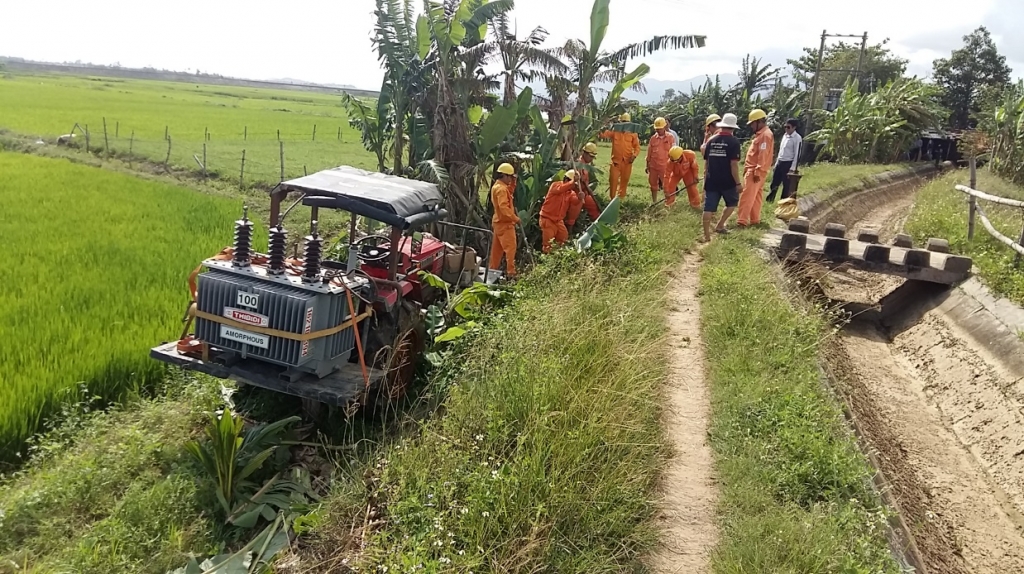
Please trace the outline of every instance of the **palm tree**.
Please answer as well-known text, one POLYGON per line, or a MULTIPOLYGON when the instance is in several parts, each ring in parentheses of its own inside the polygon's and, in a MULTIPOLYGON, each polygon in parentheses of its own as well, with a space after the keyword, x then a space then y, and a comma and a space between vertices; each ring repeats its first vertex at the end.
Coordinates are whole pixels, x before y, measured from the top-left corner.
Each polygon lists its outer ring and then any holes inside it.
POLYGON ((516 30, 510 30, 508 15, 503 13, 495 19, 495 42, 503 67, 502 73, 504 86, 503 104, 507 106, 517 98, 516 81, 531 81, 537 78, 539 73, 556 74, 564 74, 569 68, 551 51, 540 47, 549 35, 543 27, 537 26, 523 39, 518 39, 516 30))
MULTIPOLYGON (((591 112, 595 100, 591 89, 594 83, 617 83, 627 76, 625 64, 628 60, 662 50, 701 47, 705 45, 706 37, 690 35, 656 36, 647 41, 630 44, 611 52, 602 51, 602 44, 609 25, 610 15, 609 5, 611 0, 594 0, 590 21, 590 43, 577 39, 570 40, 562 47, 557 49, 554 53, 568 63, 570 76, 576 85, 576 101, 573 112, 573 118, 579 118, 591 112)), ((574 152, 574 130, 570 129, 567 133, 566 155, 574 152)), ((633 90, 643 90, 642 84, 633 83, 633 90)), ((609 118, 591 118, 600 123, 609 118)))
POLYGON ((734 88, 745 90, 752 97, 755 93, 767 90, 774 85, 775 81, 781 73, 780 69, 775 68, 770 64, 761 65, 762 59, 754 57, 749 54, 744 57, 741 68, 738 72, 740 80, 734 88))

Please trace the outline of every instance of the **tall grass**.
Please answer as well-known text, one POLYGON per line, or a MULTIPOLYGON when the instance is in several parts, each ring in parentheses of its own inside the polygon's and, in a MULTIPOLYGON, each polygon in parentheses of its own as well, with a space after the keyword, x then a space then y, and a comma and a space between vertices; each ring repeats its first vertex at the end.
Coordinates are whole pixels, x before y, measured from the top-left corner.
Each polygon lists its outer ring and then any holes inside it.
MULTIPOLYGON (((965 170, 958 170, 930 182, 919 191, 914 208, 904 228, 922 245, 929 237, 948 238, 952 251, 972 257, 985 283, 996 292, 1020 304, 1024 304, 1024 272, 1014 264, 1015 252, 990 236, 978 218, 973 242, 967 239, 969 211, 967 195, 954 190, 956 184, 969 184, 969 173, 965 170)), ((1024 224, 1024 213, 1020 209, 1001 206, 980 200, 978 204, 982 207, 998 231, 1016 241, 1024 224)), ((1009 182, 987 170, 980 170, 978 174, 977 188, 991 194, 1024 201, 1024 188, 1009 182)))
POLYGON ((238 217, 240 204, 208 197, 178 188, 56 160, 0 152, 0 268, 5 269, 0 314, 0 461, 16 459, 23 441, 40 428, 40 421, 64 399, 76 397, 81 382, 92 396, 113 400, 158 380, 164 370, 147 356, 149 347, 176 336, 180 318, 188 299, 185 279, 198 262, 231 242, 232 221, 238 217))
MULTIPOLYGON (((344 164, 376 170, 376 158, 363 149, 358 132, 350 127, 338 96, 280 90, 202 85, 174 82, 32 74, 0 76, 0 127, 20 133, 51 137, 69 132, 76 123, 90 128, 90 148, 104 150, 103 117, 107 122, 109 148, 124 155, 131 149, 134 156, 164 163, 168 147, 164 135, 166 125, 171 141, 171 165, 199 171, 194 155, 201 159, 206 142, 208 170, 232 181, 238 181, 242 149, 246 151, 245 181, 278 182, 280 175, 280 151, 277 132, 284 141, 285 178, 302 176, 304 165, 308 172, 344 164), (312 141, 314 124, 317 128, 316 141, 312 141)), ((85 146, 84 137, 79 133, 75 144, 85 146)))
POLYGON ((695 238, 697 219, 690 211, 677 210, 667 218, 628 228, 630 245, 615 254, 591 259, 564 252, 546 260, 521 283, 517 300, 476 339, 469 341, 453 363, 459 366, 435 382, 449 393, 438 416, 423 425, 416 438, 404 440, 383 452, 372 475, 371 500, 384 524, 368 541, 365 562, 403 571, 423 563, 425 571, 481 571, 618 572, 638 566, 641 554, 654 540, 649 521, 654 507, 651 496, 663 457, 660 386, 665 379, 667 345, 664 319, 672 277, 669 272, 695 238))
POLYGON ((720 509, 722 533, 712 561, 715 573, 752 573, 899 572, 886 546, 886 512, 869 485, 871 471, 844 423, 839 407, 823 387, 817 359, 825 327, 818 314, 794 309, 778 291, 768 266, 749 248, 760 232, 750 231, 714 243, 704 251, 705 259, 701 272, 702 329, 708 358, 712 405, 711 443, 716 455, 721 488, 720 509))
POLYGON ((17 572, 103 574, 118 572, 162 574, 184 563, 190 553, 206 553, 222 534, 209 510, 216 505, 212 483, 206 482, 182 446, 206 420, 208 411, 222 404, 217 382, 179 379, 167 395, 135 403, 123 409, 71 415, 39 445, 40 450, 33 463, 0 483, 0 573, 13 574, 17 572))

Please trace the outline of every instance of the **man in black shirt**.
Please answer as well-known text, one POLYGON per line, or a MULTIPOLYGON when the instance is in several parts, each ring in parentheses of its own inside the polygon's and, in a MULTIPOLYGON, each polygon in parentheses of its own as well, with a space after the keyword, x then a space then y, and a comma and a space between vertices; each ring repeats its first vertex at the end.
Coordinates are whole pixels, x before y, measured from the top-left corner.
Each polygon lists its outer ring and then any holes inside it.
POLYGON ((710 241, 711 223, 720 202, 724 198, 726 208, 715 229, 717 233, 727 233, 725 224, 739 204, 739 188, 742 181, 739 175, 739 161, 741 153, 741 144, 732 132, 738 128, 736 115, 729 113, 724 115, 717 127, 720 131, 708 141, 704 150, 705 168, 705 201, 703 217, 704 242, 710 241))

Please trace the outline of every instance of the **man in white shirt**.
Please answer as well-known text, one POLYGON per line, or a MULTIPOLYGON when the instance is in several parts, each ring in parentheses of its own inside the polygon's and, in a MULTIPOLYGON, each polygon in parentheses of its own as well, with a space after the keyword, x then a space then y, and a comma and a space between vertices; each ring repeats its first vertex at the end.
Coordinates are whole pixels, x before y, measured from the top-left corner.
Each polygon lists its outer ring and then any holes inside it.
POLYGON ((802 138, 797 131, 798 121, 794 119, 788 119, 784 127, 785 132, 782 138, 770 188, 770 192, 765 201, 774 202, 779 186, 783 186, 782 199, 789 197, 788 186, 786 182, 788 174, 795 169, 802 142, 802 138))

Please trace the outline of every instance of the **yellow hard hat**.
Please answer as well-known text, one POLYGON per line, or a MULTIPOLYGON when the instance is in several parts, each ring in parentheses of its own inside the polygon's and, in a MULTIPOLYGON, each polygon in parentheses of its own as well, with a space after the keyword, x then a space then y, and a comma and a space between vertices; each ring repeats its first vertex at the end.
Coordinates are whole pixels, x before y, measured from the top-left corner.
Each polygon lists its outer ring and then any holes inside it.
POLYGON ((515 171, 514 167, 508 163, 502 163, 497 169, 498 173, 506 175, 514 175, 515 171))
POLYGON ((667 127, 667 123, 666 119, 662 117, 655 118, 654 125, 654 129, 662 129, 667 127))
POLYGON ((626 113, 622 113, 619 117, 619 121, 624 122, 630 122, 631 120, 631 116, 628 112, 626 113))
POLYGON ((571 181, 575 181, 576 179, 576 175, 577 175, 575 170, 567 170, 564 175, 562 179, 567 179, 571 181))
POLYGON ((712 113, 708 116, 705 121, 705 127, 709 126, 711 123, 720 121, 723 118, 717 114, 712 113))
POLYGON ((767 117, 766 113, 760 109, 754 109, 749 113, 748 118, 748 123, 751 123, 763 119, 767 117))
POLYGON ((684 151, 682 147, 678 146, 674 146, 668 151, 669 158, 673 161, 678 161, 683 155, 684 151))
POLYGON ((591 155, 597 155, 598 151, 597 145, 592 142, 588 142, 583 146, 583 151, 591 155))

